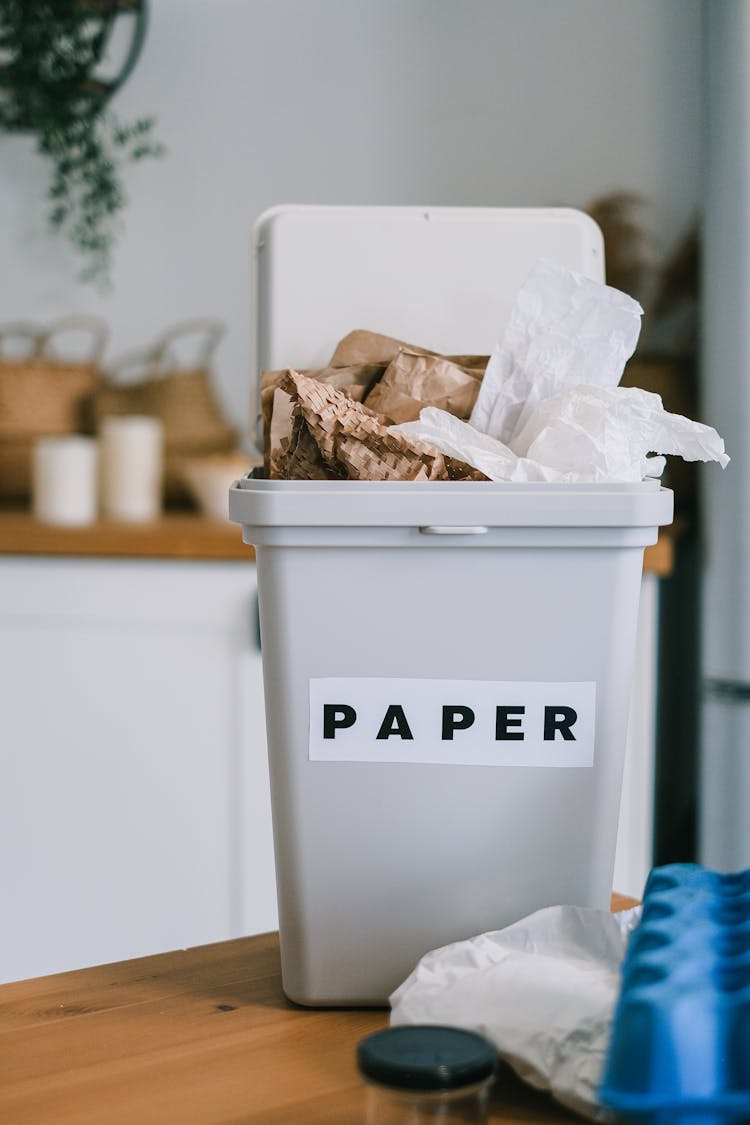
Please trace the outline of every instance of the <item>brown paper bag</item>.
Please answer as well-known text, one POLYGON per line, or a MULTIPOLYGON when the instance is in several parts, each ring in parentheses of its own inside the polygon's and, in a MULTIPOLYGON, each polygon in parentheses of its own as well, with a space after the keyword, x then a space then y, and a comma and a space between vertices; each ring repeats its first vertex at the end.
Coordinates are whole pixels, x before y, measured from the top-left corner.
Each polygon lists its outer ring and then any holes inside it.
POLYGON ((338 344, 329 362, 329 367, 340 367, 357 364, 377 364, 385 368, 404 347, 415 352, 424 350, 391 337, 361 329, 357 329, 346 335, 338 344))
MULTIPOLYGON (((337 367, 355 364, 379 364, 385 368, 403 350, 416 354, 436 357, 440 353, 378 333, 357 329, 347 335, 339 342, 329 363, 329 367, 337 367)), ((449 355, 443 357, 463 369, 475 378, 481 381, 488 362, 488 356, 464 355, 449 355)))
POLYGON ((424 406, 433 406, 445 410, 463 419, 468 419, 477 396, 480 384, 476 378, 448 359, 409 350, 403 348, 391 362, 383 376, 364 400, 367 407, 397 423, 415 420, 424 406))

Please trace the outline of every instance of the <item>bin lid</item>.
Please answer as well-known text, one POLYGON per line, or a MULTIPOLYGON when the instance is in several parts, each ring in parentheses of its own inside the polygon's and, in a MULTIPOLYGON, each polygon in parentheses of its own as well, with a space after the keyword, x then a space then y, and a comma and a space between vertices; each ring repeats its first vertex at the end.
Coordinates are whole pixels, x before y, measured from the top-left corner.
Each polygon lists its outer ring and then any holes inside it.
POLYGON ((596 223, 586 213, 570 208, 480 208, 412 206, 287 206, 275 207, 261 215, 253 229, 253 353, 250 372, 254 391, 254 439, 260 449, 260 377, 263 370, 325 367, 338 341, 354 329, 367 329, 445 354, 489 355, 503 333, 517 294, 535 262, 544 256, 597 281, 604 281, 603 239, 596 223))

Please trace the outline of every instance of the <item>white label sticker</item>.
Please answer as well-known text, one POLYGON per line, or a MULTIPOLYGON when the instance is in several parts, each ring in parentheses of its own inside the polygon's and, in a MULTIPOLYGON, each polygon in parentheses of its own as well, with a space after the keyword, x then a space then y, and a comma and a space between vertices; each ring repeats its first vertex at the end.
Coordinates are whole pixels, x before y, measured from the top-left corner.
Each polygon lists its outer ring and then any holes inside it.
POLYGON ((550 767, 593 767, 596 682, 503 682, 462 680, 336 677, 310 679, 309 759, 315 761, 412 763, 550 767))

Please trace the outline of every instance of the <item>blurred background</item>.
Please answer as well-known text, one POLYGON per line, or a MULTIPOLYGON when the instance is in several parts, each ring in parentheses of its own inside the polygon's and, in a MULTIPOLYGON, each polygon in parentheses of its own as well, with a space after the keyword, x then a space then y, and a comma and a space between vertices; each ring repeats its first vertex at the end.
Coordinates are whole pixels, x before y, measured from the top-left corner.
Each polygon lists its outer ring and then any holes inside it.
MULTIPOLYGON (((750 864, 737 785, 745 684, 743 610, 744 518, 740 519, 746 371, 742 321, 742 285, 747 286, 747 51, 750 20, 746 0, 370 0, 130 0, 86 7, 118 18, 110 52, 127 72, 106 104, 123 127, 154 118, 117 143, 141 158, 121 163, 122 208, 115 215, 110 259, 94 278, 81 279, 102 246, 49 223, 50 208, 65 200, 64 184, 49 201, 56 133, 45 134, 46 156, 28 122, 8 122, 0 137, 0 331, 7 363, 15 363, 9 326, 27 328, 38 344, 50 327, 86 333, 82 315, 105 327, 101 348, 71 359, 52 341, 47 357, 60 364, 94 364, 118 385, 192 371, 211 433, 182 433, 192 456, 252 456, 251 228, 264 209, 280 203, 575 207, 589 211, 604 229, 609 281, 638 297, 645 309, 643 336, 625 380, 663 393, 666 406, 719 428, 734 459, 726 474, 670 464, 667 479, 676 489, 677 519, 666 552, 659 555, 639 650, 642 679, 633 736, 641 745, 641 771, 629 798, 632 862, 625 865, 633 894, 650 863, 702 857, 727 867, 750 864), (712 744, 728 748, 701 773, 700 731, 709 716, 712 744)), ((0 517, 0 694, 3 698, 0 867, 13 922, 0 937, 0 977, 7 979, 272 928, 275 915, 254 581, 237 532, 217 516, 198 527, 188 508, 201 494, 174 485, 165 519, 44 532, 28 516, 29 498, 8 487, 0 517)), ((137 389, 98 413, 149 413, 137 389)), ((7 96, 8 40, 0 53, 0 107, 7 96)), ((8 432, 11 408, 0 392, 0 437, 8 432)), ((164 426, 182 425, 162 403, 164 426)), ((42 379, 33 414, 47 402, 42 379)), ((109 190, 105 172, 93 198, 109 190)))
POLYGON ((114 257, 111 292, 104 295, 75 282, 81 266, 64 235, 50 235, 45 221, 49 166, 35 154, 32 136, 2 137, 0 306, 4 317, 49 319, 71 311, 103 315, 111 328, 108 355, 116 355, 154 339, 167 325, 193 315, 219 316, 229 327, 215 365, 222 396, 236 424, 246 425, 248 414, 250 228, 262 210, 279 203, 584 206, 605 192, 633 191, 647 201, 647 224, 666 254, 693 220, 700 203, 700 4, 695 0, 632 0, 473 0, 469 5, 445 0, 277 0, 151 0, 142 52, 131 74, 110 104, 123 121, 154 116, 154 133, 167 152, 122 169, 128 200, 114 257))

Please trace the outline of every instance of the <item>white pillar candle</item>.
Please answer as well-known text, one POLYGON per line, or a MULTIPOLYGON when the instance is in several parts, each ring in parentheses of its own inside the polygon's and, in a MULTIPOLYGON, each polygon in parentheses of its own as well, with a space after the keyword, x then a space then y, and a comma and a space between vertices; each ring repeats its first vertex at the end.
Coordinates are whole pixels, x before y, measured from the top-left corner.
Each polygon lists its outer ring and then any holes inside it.
POLYGON ((102 505, 104 515, 114 520, 134 522, 145 522, 156 518, 161 510, 163 462, 163 429, 161 421, 149 416, 129 415, 125 416, 109 416, 103 419, 100 430, 102 505))
POLYGON ((76 435, 39 438, 35 443, 32 458, 32 506, 35 517, 46 523, 70 526, 88 525, 96 520, 98 495, 97 444, 94 439, 76 435))

